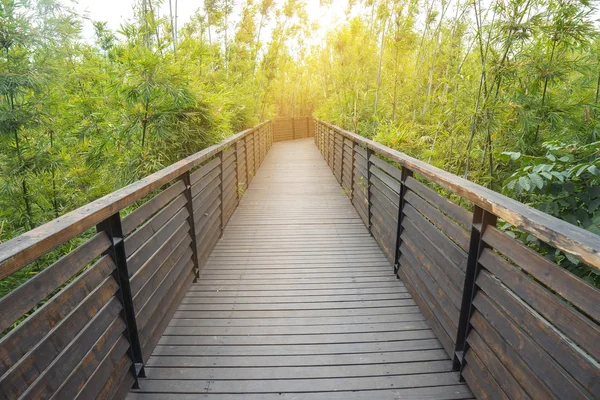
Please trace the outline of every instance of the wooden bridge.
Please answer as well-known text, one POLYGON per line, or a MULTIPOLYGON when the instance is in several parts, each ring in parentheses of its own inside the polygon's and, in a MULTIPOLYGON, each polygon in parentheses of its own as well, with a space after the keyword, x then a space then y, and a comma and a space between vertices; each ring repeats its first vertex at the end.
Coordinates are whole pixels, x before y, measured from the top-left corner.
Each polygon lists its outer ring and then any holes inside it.
POLYGON ((49 266, 0 300, 0 398, 15 399, 344 399, 600 399, 600 291, 507 234, 496 223, 500 219, 593 267, 600 268, 600 237, 477 185, 327 123, 307 118, 267 121, 8 242, 0 244, 0 280, 44 262, 49 266), (56 249, 69 253, 58 260, 51 253, 56 249))

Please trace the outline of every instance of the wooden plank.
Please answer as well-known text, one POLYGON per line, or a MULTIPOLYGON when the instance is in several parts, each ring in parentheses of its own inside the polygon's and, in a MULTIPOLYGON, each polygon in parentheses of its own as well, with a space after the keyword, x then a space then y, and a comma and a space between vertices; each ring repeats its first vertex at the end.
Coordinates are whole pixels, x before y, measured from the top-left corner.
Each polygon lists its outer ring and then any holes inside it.
POLYGON ((179 211, 186 206, 186 198, 184 194, 181 194, 145 223, 133 232, 129 237, 125 238, 125 251, 128 258, 154 235, 179 211))
POLYGON ((148 281, 138 294, 134 296, 134 307, 137 313, 141 312, 142 307, 148 302, 162 281, 172 269, 175 265, 191 259, 192 255, 192 249, 190 248, 191 240, 188 235, 178 246, 177 249, 173 252, 172 257, 168 258, 165 262, 148 281))
POLYGON ((472 213, 447 199, 414 178, 413 177, 409 177, 406 182, 407 187, 438 209, 467 229, 470 229, 472 221, 472 213))
POLYGON ((426 289, 424 296, 429 297, 429 306, 435 316, 450 338, 453 342, 456 335, 459 317, 459 310, 453 306, 443 290, 438 286, 429 274, 427 270, 420 265, 420 264, 409 251, 401 254, 408 260, 408 274, 416 286, 420 286, 422 290, 426 289))
POLYGON ((439 373, 447 372, 451 367, 451 363, 448 359, 441 361, 435 361, 365 365, 335 366, 312 366, 311 368, 291 366, 283 366, 254 368, 225 367, 213 368, 200 368, 196 367, 190 368, 182 367, 176 368, 147 368, 148 379, 163 380, 179 379, 186 380, 220 380, 229 379, 233 376, 240 380, 302 379, 337 379, 350 378, 358 376, 365 377, 371 376, 375 377, 382 376, 399 376, 412 374, 439 373))
POLYGON ((467 339, 470 346, 468 352, 474 351, 481 364, 486 366, 485 370, 489 371, 502 390, 503 390, 510 399, 529 399, 530 397, 524 390, 510 372, 493 353, 493 352, 479 335, 476 330, 471 330, 467 339))
POLYGON ((99 233, 51 265, 5 296, 0 299, 0 308, 2 312, 0 316, 0 332, 5 330, 45 298, 75 275, 79 271, 105 251, 111 245, 106 233, 99 233))
POLYGON ((206 189, 207 185, 211 187, 214 185, 210 185, 216 180, 214 179, 219 178, 221 171, 218 165, 217 168, 213 169, 210 173, 205 176, 191 188, 192 197, 195 198, 206 189))
MULTIPOLYGON (((160 356, 152 357, 146 365, 154 371, 159 369, 174 368, 229 368, 243 365, 255 368, 284 367, 299 367, 360 365, 410 363, 414 361, 442 361, 447 360, 447 355, 442 349, 423 350, 371 353, 347 354, 312 355, 299 355, 271 357, 251 356, 194 356, 182 357, 176 352, 171 356, 166 356, 161 351, 160 356)), ((182 347, 171 348, 167 346, 167 351, 178 350, 182 347)))
MULTIPOLYGON (((161 245, 157 251, 130 279, 130 285, 132 294, 135 298, 152 277, 164 264, 169 262, 172 257, 178 257, 183 249, 181 248, 190 244, 182 244, 188 236, 188 226, 182 223, 181 225, 170 239, 161 245)), ((191 244, 191 239, 189 241, 191 244)))
POLYGON ((571 376, 563 370, 561 366, 548 355, 527 335, 522 330, 519 326, 515 326, 489 297, 480 290, 476 296, 473 303, 477 308, 490 322, 498 332, 510 344, 518 344, 518 353, 530 367, 533 373, 542 377, 543 381, 558 398, 566 398, 579 399, 590 398, 583 388, 573 380, 571 376))
POLYGON ((477 283, 499 307, 521 330, 527 334, 574 378, 594 397, 600 397, 600 370, 596 361, 585 355, 577 348, 571 344, 570 340, 559 333, 545 320, 540 318, 538 314, 531 310, 521 301, 508 292, 500 283, 484 270, 478 276, 477 283))
POLYGON ((76 309, 72 312, 55 327, 6 373, 0 379, 0 386, 4 387, 4 392, 8 398, 16 398, 23 394, 34 381, 52 362, 58 354, 67 347, 70 342, 103 306, 113 298, 118 288, 114 279, 110 276, 97 288, 88 295, 85 300, 78 305, 76 309))
MULTIPOLYGON (((407 375, 383 377, 368 377, 321 379, 271 380, 238 381, 234 380, 224 381, 215 380, 210 381, 211 393, 246 393, 250 392, 265 393, 273 393, 290 392, 299 393, 321 391, 334 391, 342 387, 348 390, 355 390, 378 389, 383 387, 406 388, 456 384, 457 374, 450 372, 444 373, 407 375)), ((144 391, 159 393, 202 393, 207 391, 209 381, 201 380, 149 380, 144 382, 144 391)))
POLYGON ((406 225, 413 225, 415 229, 421 231, 434 245, 435 249, 441 253, 445 257, 446 261, 451 263, 463 271, 466 271, 466 260, 467 256, 465 251, 464 251, 444 234, 440 231, 421 214, 417 211, 409 204, 405 202, 403 209, 404 217, 402 223, 406 229, 406 225))
MULTIPOLYGON (((295 303, 288 304, 284 303, 248 304, 209 304, 187 303, 181 304, 178 310, 183 311, 269 311, 292 310, 310 310, 315 309, 322 310, 337 309, 335 310, 348 309, 353 309, 385 307, 393 308, 395 307, 414 306, 413 299, 408 298, 406 299, 359 301, 355 302, 317 302, 295 303)), ((412 329, 412 325, 406 324, 410 329, 412 329)))
POLYGON ((108 379, 96 398, 96 400, 107 400, 114 399, 114 397, 123 382, 127 376, 131 374, 130 368, 131 361, 126 353, 121 359, 115 366, 112 373, 108 379))
POLYGON ((62 351, 27 389, 22 396, 26 399, 34 399, 49 398, 58 389, 61 384, 77 366, 87 353, 102 336, 105 331, 118 316, 122 308, 121 304, 117 298, 113 297, 90 321, 62 351))
POLYGON ((481 398, 491 398, 495 399, 510 400, 506 394, 498 384, 479 358, 475 352, 467 352, 465 356, 467 363, 463 372, 466 377, 472 377, 468 380, 472 383, 476 381, 475 387, 480 389, 474 392, 481 398))
POLYGON ((421 198, 409 190, 405 196, 405 200, 409 203, 447 236, 451 239, 463 250, 467 252, 469 248, 470 238, 470 234, 460 226, 449 219, 443 214, 421 198))
POLYGON ((109 327, 97 341, 77 366, 63 382, 57 381, 60 386, 53 395, 52 398, 60 399, 61 398, 75 398, 78 393, 82 390, 86 383, 115 344, 118 341, 125 342, 120 345, 127 345, 126 339, 122 334, 125 329, 125 324, 120 317, 116 317, 109 327))
POLYGON ((465 273, 454 263, 450 260, 448 260, 442 251, 426 236, 412 222, 409 218, 404 218, 402 225, 404 229, 401 236, 403 242, 408 236, 412 239, 422 251, 425 254, 445 273, 456 288, 461 289, 464 284, 464 279, 465 273))
POLYGON ((489 249, 485 249, 482 253, 479 262, 517 295, 547 319, 570 339, 579 345, 596 359, 600 359, 600 350, 594 338, 600 337, 600 328, 574 308, 524 274, 507 261, 489 249))
POLYGON ((112 273, 116 267, 109 256, 105 256, 71 282, 49 301, 43 305, 3 338, 0 342, 0 377, 44 338, 49 331, 56 326, 75 309, 112 273))
POLYGON ((190 174, 190 181, 193 187, 199 181, 206 176, 220 165, 220 157, 215 157, 190 174))
POLYGON ((221 181, 220 174, 216 177, 211 181, 210 181, 204 189, 197 195, 193 198, 194 212, 198 209, 215 190, 220 190, 221 181))
POLYGON ((127 259, 127 263, 130 276, 133 276, 144 263, 154 254, 155 254, 160 245, 173 236, 173 235, 183 223, 187 224, 187 220, 189 213, 186 207, 184 207, 172 218, 164 225, 134 253, 127 259))
POLYGON ((79 400, 92 399, 96 399, 100 394, 104 387, 110 387, 110 385, 115 385, 114 378, 111 379, 114 370, 115 377, 119 372, 123 375, 127 373, 131 363, 126 352, 129 346, 126 340, 123 338, 114 343, 108 354, 103 359, 84 386, 75 399, 79 400))
POLYGON ((165 329, 168 325, 180 302, 189 287, 193 281, 193 272, 191 272, 189 276, 181 280, 181 286, 175 291, 168 292, 168 296, 161 304, 161 308, 152 318, 151 325, 156 327, 155 328, 151 335, 144 339, 144 346, 143 350, 144 358, 144 362, 147 363, 156 347, 165 329), (158 323, 155 319, 159 319, 158 323))
MULTIPOLYGON (((398 194, 400 189, 400 182, 394 179, 372 164, 370 167, 371 176, 375 176, 395 193, 398 194)), ((377 157, 372 157, 373 160, 377 157)))
POLYGON ((530 274, 572 303, 596 321, 600 321, 600 291, 568 271, 564 269, 495 228, 491 227, 484 232, 483 239, 484 241, 510 259, 530 274))
POLYGON ((183 192, 185 188, 184 181, 178 180, 170 186, 162 191, 154 197, 143 204, 122 219, 122 224, 123 234, 126 236, 130 234, 134 229, 165 206, 173 199, 183 192))
POLYGON ((399 182, 401 181, 401 171, 398 167, 391 165, 386 161, 377 156, 376 156, 371 159, 372 163, 387 174, 391 176, 395 180, 399 182))
POLYGON ((554 396, 538 376, 532 372, 527 364, 518 354, 517 350, 513 349, 482 315, 478 310, 475 310, 473 316, 470 321, 476 331, 484 340, 487 345, 493 350, 494 354, 511 373, 511 374, 532 398, 546 398, 544 399, 554 398, 554 396))
MULTIPOLYGON (((395 208, 397 208, 399 201, 399 195, 391 189, 376 176, 372 174, 371 179, 371 189, 375 188, 391 203, 395 205, 395 208)), ((396 214, 397 216, 397 211, 396 214)))
POLYGON ((428 254, 422 251, 415 240, 409 234, 405 234, 403 237, 400 248, 402 253, 405 251, 409 251, 416 261, 418 261, 423 268, 427 270, 430 275, 436 282, 439 287, 443 290, 445 294, 450 300, 457 310, 461 308, 462 288, 456 286, 450 279, 447 274, 447 270, 445 270, 432 261, 428 254))
POLYGON ((206 210, 202 213, 197 214, 198 218, 195 222, 196 234, 197 238, 204 230, 214 220, 216 211, 220 212, 220 208, 221 200, 217 192, 217 194, 212 201, 212 203, 208 204, 206 210))
POLYGON ((439 311, 432 307, 436 305, 431 301, 430 296, 419 281, 414 273, 413 268, 405 255, 401 255, 400 260, 400 269, 397 271, 409 289, 410 293, 432 327, 436 337, 442 344, 448 355, 454 355, 454 348, 453 337, 449 336, 444 328, 439 321, 444 318, 438 318, 439 311))
POLYGON ((150 321, 152 316, 158 308, 168 292, 180 276, 187 276, 190 270, 185 270, 190 266, 191 260, 191 251, 188 251, 180 258, 175 262, 172 263, 173 265, 163 279, 158 285, 148 300, 140 308, 136 315, 137 326, 140 333, 140 339, 143 344, 142 337, 145 337, 145 332, 154 328, 153 326, 147 326, 148 321, 150 321))
MULTIPOLYGON (((302 395, 302 399, 309 400, 362 400, 366 399, 375 400, 388 400, 392 399, 415 400, 422 400, 424 399, 433 400, 471 399, 473 396, 471 392, 463 386, 452 385, 454 386, 442 386, 398 389, 387 389, 352 391, 343 391, 304 393, 302 395)), ((298 393, 285 393, 259 394, 253 393, 237 394, 174 394, 162 393, 158 394, 152 393, 141 393, 134 392, 129 395, 128 399, 135 400, 177 400, 206 399, 221 400, 225 399, 232 400, 283 400, 298 399, 298 393)))

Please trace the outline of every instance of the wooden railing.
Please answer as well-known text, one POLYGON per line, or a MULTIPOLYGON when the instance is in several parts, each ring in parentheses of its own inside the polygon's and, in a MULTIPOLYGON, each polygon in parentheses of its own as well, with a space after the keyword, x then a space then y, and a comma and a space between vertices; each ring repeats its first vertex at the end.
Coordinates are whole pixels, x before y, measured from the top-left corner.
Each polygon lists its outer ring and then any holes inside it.
POLYGON ((366 225, 394 265, 394 271, 404 282, 464 379, 478 398, 600 399, 600 291, 499 229, 495 224, 501 219, 554 247, 578 258, 593 268, 600 269, 600 237, 471 182, 318 119, 315 123, 315 142, 366 225))
POLYGON ((273 120, 273 142, 300 139, 314 136, 314 125, 311 117, 285 117, 281 118, 277 118, 273 120))
POLYGON ((268 121, 180 161, 158 172, 0 245, 0 281, 18 272, 26 272, 46 254, 60 246, 68 247, 73 240, 84 243, 70 249, 67 254, 0 299, 0 330, 4 335, 0 341, 0 398, 11 399, 63 399, 122 398, 144 373, 143 367, 189 286, 195 278, 273 142, 272 123, 268 121), (125 216, 120 213, 128 207, 136 208, 125 216))

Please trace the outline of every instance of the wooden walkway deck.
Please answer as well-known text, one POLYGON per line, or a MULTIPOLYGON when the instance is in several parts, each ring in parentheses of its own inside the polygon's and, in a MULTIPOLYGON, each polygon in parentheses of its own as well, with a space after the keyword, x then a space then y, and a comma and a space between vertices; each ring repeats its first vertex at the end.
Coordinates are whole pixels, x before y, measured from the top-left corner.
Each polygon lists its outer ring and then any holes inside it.
POLYGON ((147 378, 140 380, 141 389, 130 392, 130 400, 171 399, 397 399, 460 399, 473 398, 468 388, 458 380, 458 373, 451 372, 452 363, 402 283, 394 277, 392 267, 364 225, 311 139, 275 143, 243 198, 201 273, 198 283, 192 285, 146 366, 147 378))

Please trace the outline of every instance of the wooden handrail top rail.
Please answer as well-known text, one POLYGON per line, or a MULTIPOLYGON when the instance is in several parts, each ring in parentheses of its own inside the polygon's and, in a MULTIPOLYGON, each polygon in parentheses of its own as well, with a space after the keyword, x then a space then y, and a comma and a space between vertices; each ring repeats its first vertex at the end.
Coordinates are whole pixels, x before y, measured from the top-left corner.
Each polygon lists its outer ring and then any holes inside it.
POLYGON ((4 278, 45 254, 61 244, 73 238, 102 221, 149 194, 158 188, 178 177, 183 173, 192 169, 251 133, 259 129, 271 121, 267 120, 253 127, 240 132, 221 142, 204 149, 144 178, 85 205, 29 231, 4 243, 0 244, 0 279, 4 278))
POLYGON ((575 256, 594 267, 600 269, 600 237, 595 234, 564 221, 482 186, 383 145, 324 121, 316 120, 321 124, 337 132, 343 136, 371 150, 375 153, 418 173, 448 190, 468 200, 478 206, 515 226, 528 232, 545 242, 557 248, 575 256))

